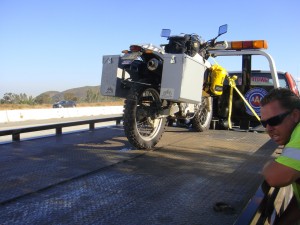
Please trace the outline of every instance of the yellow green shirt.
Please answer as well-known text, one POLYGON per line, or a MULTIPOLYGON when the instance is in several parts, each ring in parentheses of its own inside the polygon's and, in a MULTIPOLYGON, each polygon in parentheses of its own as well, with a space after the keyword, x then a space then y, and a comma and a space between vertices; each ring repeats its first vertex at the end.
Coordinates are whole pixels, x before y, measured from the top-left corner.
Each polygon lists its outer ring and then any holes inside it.
MULTIPOLYGON (((294 169, 298 171, 300 171, 300 122, 295 128, 288 143, 285 146, 282 153, 275 161, 279 163, 294 169)), ((298 202, 298 203, 300 207, 300 185, 294 182, 292 185, 293 186, 293 190, 298 202)))

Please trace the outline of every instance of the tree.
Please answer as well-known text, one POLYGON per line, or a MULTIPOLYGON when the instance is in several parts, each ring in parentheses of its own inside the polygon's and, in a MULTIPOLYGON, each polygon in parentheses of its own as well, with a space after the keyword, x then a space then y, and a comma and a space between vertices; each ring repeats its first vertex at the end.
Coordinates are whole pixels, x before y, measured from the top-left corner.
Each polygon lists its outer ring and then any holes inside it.
POLYGON ((10 93, 5 93, 2 99, 1 98, 1 103, 4 104, 13 104, 14 102, 15 97, 14 95, 16 94, 10 93))
POLYGON ((52 99, 49 94, 42 94, 40 95, 35 98, 35 102, 39 104, 51 104, 53 100, 52 99))
POLYGON ((78 99, 75 95, 74 93, 70 92, 66 93, 64 93, 64 99, 67 100, 74 101, 78 101, 78 99))
POLYGON ((90 88, 87 92, 86 96, 85 101, 89 103, 98 102, 100 99, 100 95, 99 91, 94 91, 91 89, 90 88))
POLYGON ((25 93, 18 94, 10 93, 5 93, 2 99, 1 100, 1 104, 32 104, 30 105, 35 104, 35 99, 31 96, 28 97, 25 93))

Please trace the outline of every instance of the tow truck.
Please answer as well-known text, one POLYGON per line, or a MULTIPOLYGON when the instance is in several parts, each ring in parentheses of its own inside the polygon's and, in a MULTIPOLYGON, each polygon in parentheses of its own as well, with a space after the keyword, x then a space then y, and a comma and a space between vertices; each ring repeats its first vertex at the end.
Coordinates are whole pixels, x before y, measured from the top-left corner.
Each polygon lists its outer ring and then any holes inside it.
POLYGON ((225 80, 224 82, 222 95, 214 97, 213 102, 213 118, 212 120, 213 128, 217 128, 226 129, 236 127, 242 130, 248 130, 260 126, 260 100, 273 88, 283 87, 291 89, 295 94, 299 96, 299 92, 295 81, 291 74, 287 72, 278 72, 276 68, 275 63, 271 55, 265 51, 268 47, 267 40, 253 40, 251 41, 235 41, 227 42, 227 45, 223 49, 211 50, 210 54, 215 57, 226 56, 242 56, 242 71, 228 72, 229 77, 232 81, 225 80), (261 56, 267 59, 269 66, 269 70, 263 71, 252 70, 252 56, 261 56), (234 88, 237 91, 233 91, 234 88))

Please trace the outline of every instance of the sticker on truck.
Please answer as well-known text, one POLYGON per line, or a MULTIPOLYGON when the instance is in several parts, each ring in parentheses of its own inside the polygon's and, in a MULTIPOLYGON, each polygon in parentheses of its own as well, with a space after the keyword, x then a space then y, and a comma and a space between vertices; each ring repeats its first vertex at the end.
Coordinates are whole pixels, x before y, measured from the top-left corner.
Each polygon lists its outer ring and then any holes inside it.
MULTIPOLYGON (((259 116, 260 116, 260 102, 263 97, 268 93, 265 89, 257 87, 251 89, 246 92, 245 97, 248 102, 250 105, 259 116)), ((252 116, 254 116, 250 109, 245 104, 246 109, 246 113, 252 116)))

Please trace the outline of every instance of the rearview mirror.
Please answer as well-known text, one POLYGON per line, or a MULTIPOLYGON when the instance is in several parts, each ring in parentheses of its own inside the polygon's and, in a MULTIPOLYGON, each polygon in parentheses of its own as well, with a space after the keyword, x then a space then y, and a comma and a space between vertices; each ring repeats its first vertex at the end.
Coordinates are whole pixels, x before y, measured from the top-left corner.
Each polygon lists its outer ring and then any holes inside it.
POLYGON ((219 27, 219 29, 218 36, 223 35, 221 34, 227 33, 227 28, 228 26, 229 25, 225 24, 219 27))
POLYGON ((161 37, 170 37, 171 31, 170 29, 162 29, 161 33, 161 37))

